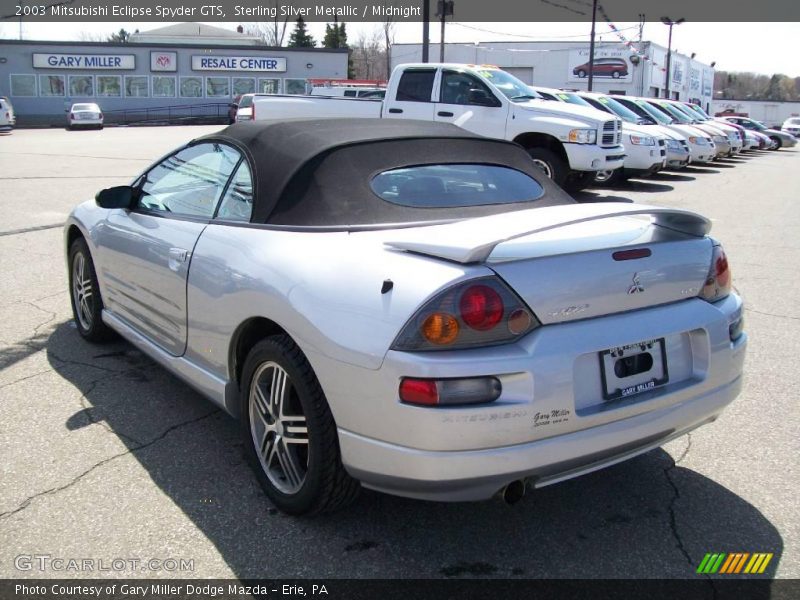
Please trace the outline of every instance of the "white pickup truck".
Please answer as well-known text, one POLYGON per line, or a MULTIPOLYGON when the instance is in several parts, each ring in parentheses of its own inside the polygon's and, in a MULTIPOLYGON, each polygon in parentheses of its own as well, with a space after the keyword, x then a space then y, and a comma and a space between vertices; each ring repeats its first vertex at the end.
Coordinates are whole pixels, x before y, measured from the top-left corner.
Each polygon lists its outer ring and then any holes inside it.
POLYGON ((331 118, 335 117, 396 118, 449 122, 481 135, 515 141, 527 149, 532 158, 550 177, 567 190, 575 191, 590 185, 597 171, 608 171, 622 167, 626 148, 621 143, 622 121, 591 108, 549 102, 540 98, 532 89, 510 74, 496 67, 456 64, 400 64, 392 73, 384 100, 283 95, 259 95, 254 98, 253 120, 282 120, 296 118, 331 118))

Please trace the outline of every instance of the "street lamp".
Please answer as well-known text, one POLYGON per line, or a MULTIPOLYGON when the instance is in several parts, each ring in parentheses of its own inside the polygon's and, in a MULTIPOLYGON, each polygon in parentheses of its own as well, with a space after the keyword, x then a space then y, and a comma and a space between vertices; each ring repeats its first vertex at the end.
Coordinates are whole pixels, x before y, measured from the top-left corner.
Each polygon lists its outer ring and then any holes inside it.
POLYGON ((670 86, 671 66, 671 52, 672 30, 674 25, 679 25, 686 20, 682 18, 673 21, 668 17, 661 17, 661 22, 669 27, 669 29, 667 63, 666 69, 667 73, 666 80, 666 92, 667 98, 671 98, 670 86))

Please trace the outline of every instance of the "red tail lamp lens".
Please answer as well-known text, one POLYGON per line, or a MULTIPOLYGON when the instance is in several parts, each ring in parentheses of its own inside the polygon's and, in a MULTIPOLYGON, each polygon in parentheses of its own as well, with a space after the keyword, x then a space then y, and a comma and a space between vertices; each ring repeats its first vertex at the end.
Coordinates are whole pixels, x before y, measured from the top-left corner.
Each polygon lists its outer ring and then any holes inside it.
POLYGON ((504 311, 504 306, 501 296, 489 286, 483 285, 475 285, 466 289, 461 298, 459 306, 461 317, 465 324, 474 330, 485 331, 492 329, 501 321, 504 311))
POLYGON ((720 252, 715 261, 715 269, 718 286, 724 289, 729 288, 731 283, 731 273, 726 255, 724 252, 720 252))
POLYGON ((429 380, 405 378, 401 382, 399 390, 400 399, 404 402, 413 404, 428 405, 437 405, 439 400, 439 395, 435 380, 429 380))

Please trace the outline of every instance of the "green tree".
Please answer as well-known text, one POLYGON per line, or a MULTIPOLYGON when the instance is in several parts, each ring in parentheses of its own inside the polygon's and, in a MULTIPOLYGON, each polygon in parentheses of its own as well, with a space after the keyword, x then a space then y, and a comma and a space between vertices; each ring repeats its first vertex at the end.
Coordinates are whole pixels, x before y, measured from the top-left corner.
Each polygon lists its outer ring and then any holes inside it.
POLYGON ((313 37, 308 32, 304 20, 300 16, 296 22, 295 28, 291 34, 288 44, 288 47, 315 47, 316 43, 313 37))
POLYGON ((112 33, 108 38, 108 42, 126 43, 129 41, 130 33, 123 28, 116 33, 112 33))

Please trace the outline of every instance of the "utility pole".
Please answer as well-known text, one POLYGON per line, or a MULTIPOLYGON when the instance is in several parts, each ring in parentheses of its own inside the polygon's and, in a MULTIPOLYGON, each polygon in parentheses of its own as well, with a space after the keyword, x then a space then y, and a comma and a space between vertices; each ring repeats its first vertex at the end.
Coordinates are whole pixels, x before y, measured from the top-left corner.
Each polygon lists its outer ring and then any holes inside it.
POLYGON ((596 14, 597 10, 597 0, 593 0, 592 21, 591 27, 590 50, 589 66, 588 83, 587 87, 589 92, 591 92, 593 88, 593 71, 594 67, 595 45, 596 14))
POLYGON ((671 97, 670 83, 671 71, 671 52, 672 34, 673 26, 679 25, 685 21, 685 18, 680 18, 674 21, 667 17, 662 17, 660 21, 669 27, 667 60, 666 71, 666 96, 669 100, 671 97))
POLYGON ((430 0, 423 0, 423 15, 422 13, 423 24, 422 59, 423 63, 429 63, 429 28, 430 6, 430 0))
POLYGON ((440 62, 445 62, 445 28, 446 16, 452 16, 454 13, 454 0, 438 0, 437 7, 437 12, 436 16, 440 17, 441 28, 440 43, 440 62))

